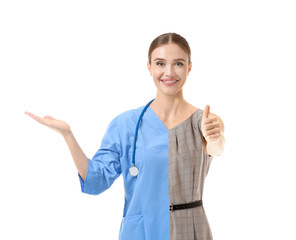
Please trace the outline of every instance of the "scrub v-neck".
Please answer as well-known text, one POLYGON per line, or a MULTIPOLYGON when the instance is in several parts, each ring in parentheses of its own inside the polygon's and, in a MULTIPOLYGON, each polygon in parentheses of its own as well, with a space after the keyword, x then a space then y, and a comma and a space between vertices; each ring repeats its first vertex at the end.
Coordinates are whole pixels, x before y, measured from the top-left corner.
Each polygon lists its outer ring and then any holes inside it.
POLYGON ((198 109, 195 111, 187 118, 185 120, 174 127, 169 129, 162 121, 150 106, 149 105, 148 109, 152 114, 156 120, 159 124, 159 126, 163 129, 168 132, 169 131, 176 129, 182 126, 188 122, 193 116, 195 114, 199 111, 201 110, 199 109, 198 109))

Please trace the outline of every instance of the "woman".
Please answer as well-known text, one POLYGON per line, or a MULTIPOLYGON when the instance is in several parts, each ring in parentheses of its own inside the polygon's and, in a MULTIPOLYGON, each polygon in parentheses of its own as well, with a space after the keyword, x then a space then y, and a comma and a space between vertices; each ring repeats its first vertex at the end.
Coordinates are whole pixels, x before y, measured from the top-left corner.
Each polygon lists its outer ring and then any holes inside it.
POLYGON ((213 156, 222 154, 225 142, 223 121, 216 115, 210 112, 208 104, 203 111, 184 100, 182 88, 192 67, 190 46, 183 37, 175 33, 167 33, 159 36, 152 41, 149 49, 147 67, 157 88, 156 98, 144 106, 126 111, 116 116, 110 123, 103 137, 101 146, 92 159, 87 158, 75 139, 69 125, 65 122, 49 116, 41 118, 28 112, 25 113, 39 122, 59 132, 64 138, 69 148, 78 171, 82 192, 95 195, 99 194, 108 189, 119 175, 123 174, 125 193, 125 203, 119 235, 119 240, 165 240, 182 239, 186 240, 203 239, 213 239, 212 234, 202 203, 202 197, 204 181, 209 169, 213 156))

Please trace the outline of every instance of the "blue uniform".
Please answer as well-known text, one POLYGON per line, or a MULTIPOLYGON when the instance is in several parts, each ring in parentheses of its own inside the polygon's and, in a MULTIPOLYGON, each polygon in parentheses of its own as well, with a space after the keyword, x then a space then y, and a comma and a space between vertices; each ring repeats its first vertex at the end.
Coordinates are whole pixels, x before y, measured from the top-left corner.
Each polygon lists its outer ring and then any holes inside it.
POLYGON ((85 181, 79 176, 82 193, 97 195, 109 188, 118 177, 122 174, 124 182, 125 200, 123 215, 119 235, 119 240, 159 240, 188 239, 212 239, 211 231, 205 215, 203 207, 187 209, 170 212, 170 203, 177 204, 201 199, 204 179, 207 174, 212 157, 205 154, 204 143, 200 130, 201 119, 203 111, 199 109, 183 122, 172 129, 167 128, 150 107, 147 108, 139 125, 135 153, 135 165, 139 170, 138 176, 134 177, 129 174, 129 169, 132 165, 133 144, 136 125, 144 106, 123 112, 114 118, 110 123, 103 137, 100 148, 95 154, 92 159, 88 159, 88 169, 85 181), (183 225, 195 225, 195 227, 191 227, 185 231, 179 227, 183 225))

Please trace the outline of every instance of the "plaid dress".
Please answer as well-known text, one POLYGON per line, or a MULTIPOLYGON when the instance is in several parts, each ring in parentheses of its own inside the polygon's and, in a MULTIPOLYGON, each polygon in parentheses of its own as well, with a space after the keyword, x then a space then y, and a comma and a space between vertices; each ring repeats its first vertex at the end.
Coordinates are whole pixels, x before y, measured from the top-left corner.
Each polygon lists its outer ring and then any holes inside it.
MULTIPOLYGON (((206 154, 204 146, 204 140, 201 131, 201 122, 203 111, 199 109, 188 118, 175 128, 169 130, 169 196, 171 204, 179 204, 192 202, 202 199, 205 178, 208 172, 210 164, 212 160, 212 156, 206 154)), ((174 211, 170 213, 170 240, 209 240, 213 239, 210 227, 203 206, 198 206, 198 207, 174 211)))

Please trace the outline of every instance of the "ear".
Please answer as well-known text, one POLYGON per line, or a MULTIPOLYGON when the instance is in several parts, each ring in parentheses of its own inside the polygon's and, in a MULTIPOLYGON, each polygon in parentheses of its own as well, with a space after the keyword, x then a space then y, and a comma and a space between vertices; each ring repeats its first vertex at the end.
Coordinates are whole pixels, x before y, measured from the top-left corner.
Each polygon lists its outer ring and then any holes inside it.
POLYGON ((151 68, 151 64, 150 66, 149 61, 147 61, 147 65, 148 71, 149 71, 151 76, 152 76, 151 68))
POLYGON ((190 70, 191 72, 192 66, 192 62, 191 61, 189 65, 188 69, 189 67, 187 74, 188 77, 190 70))

